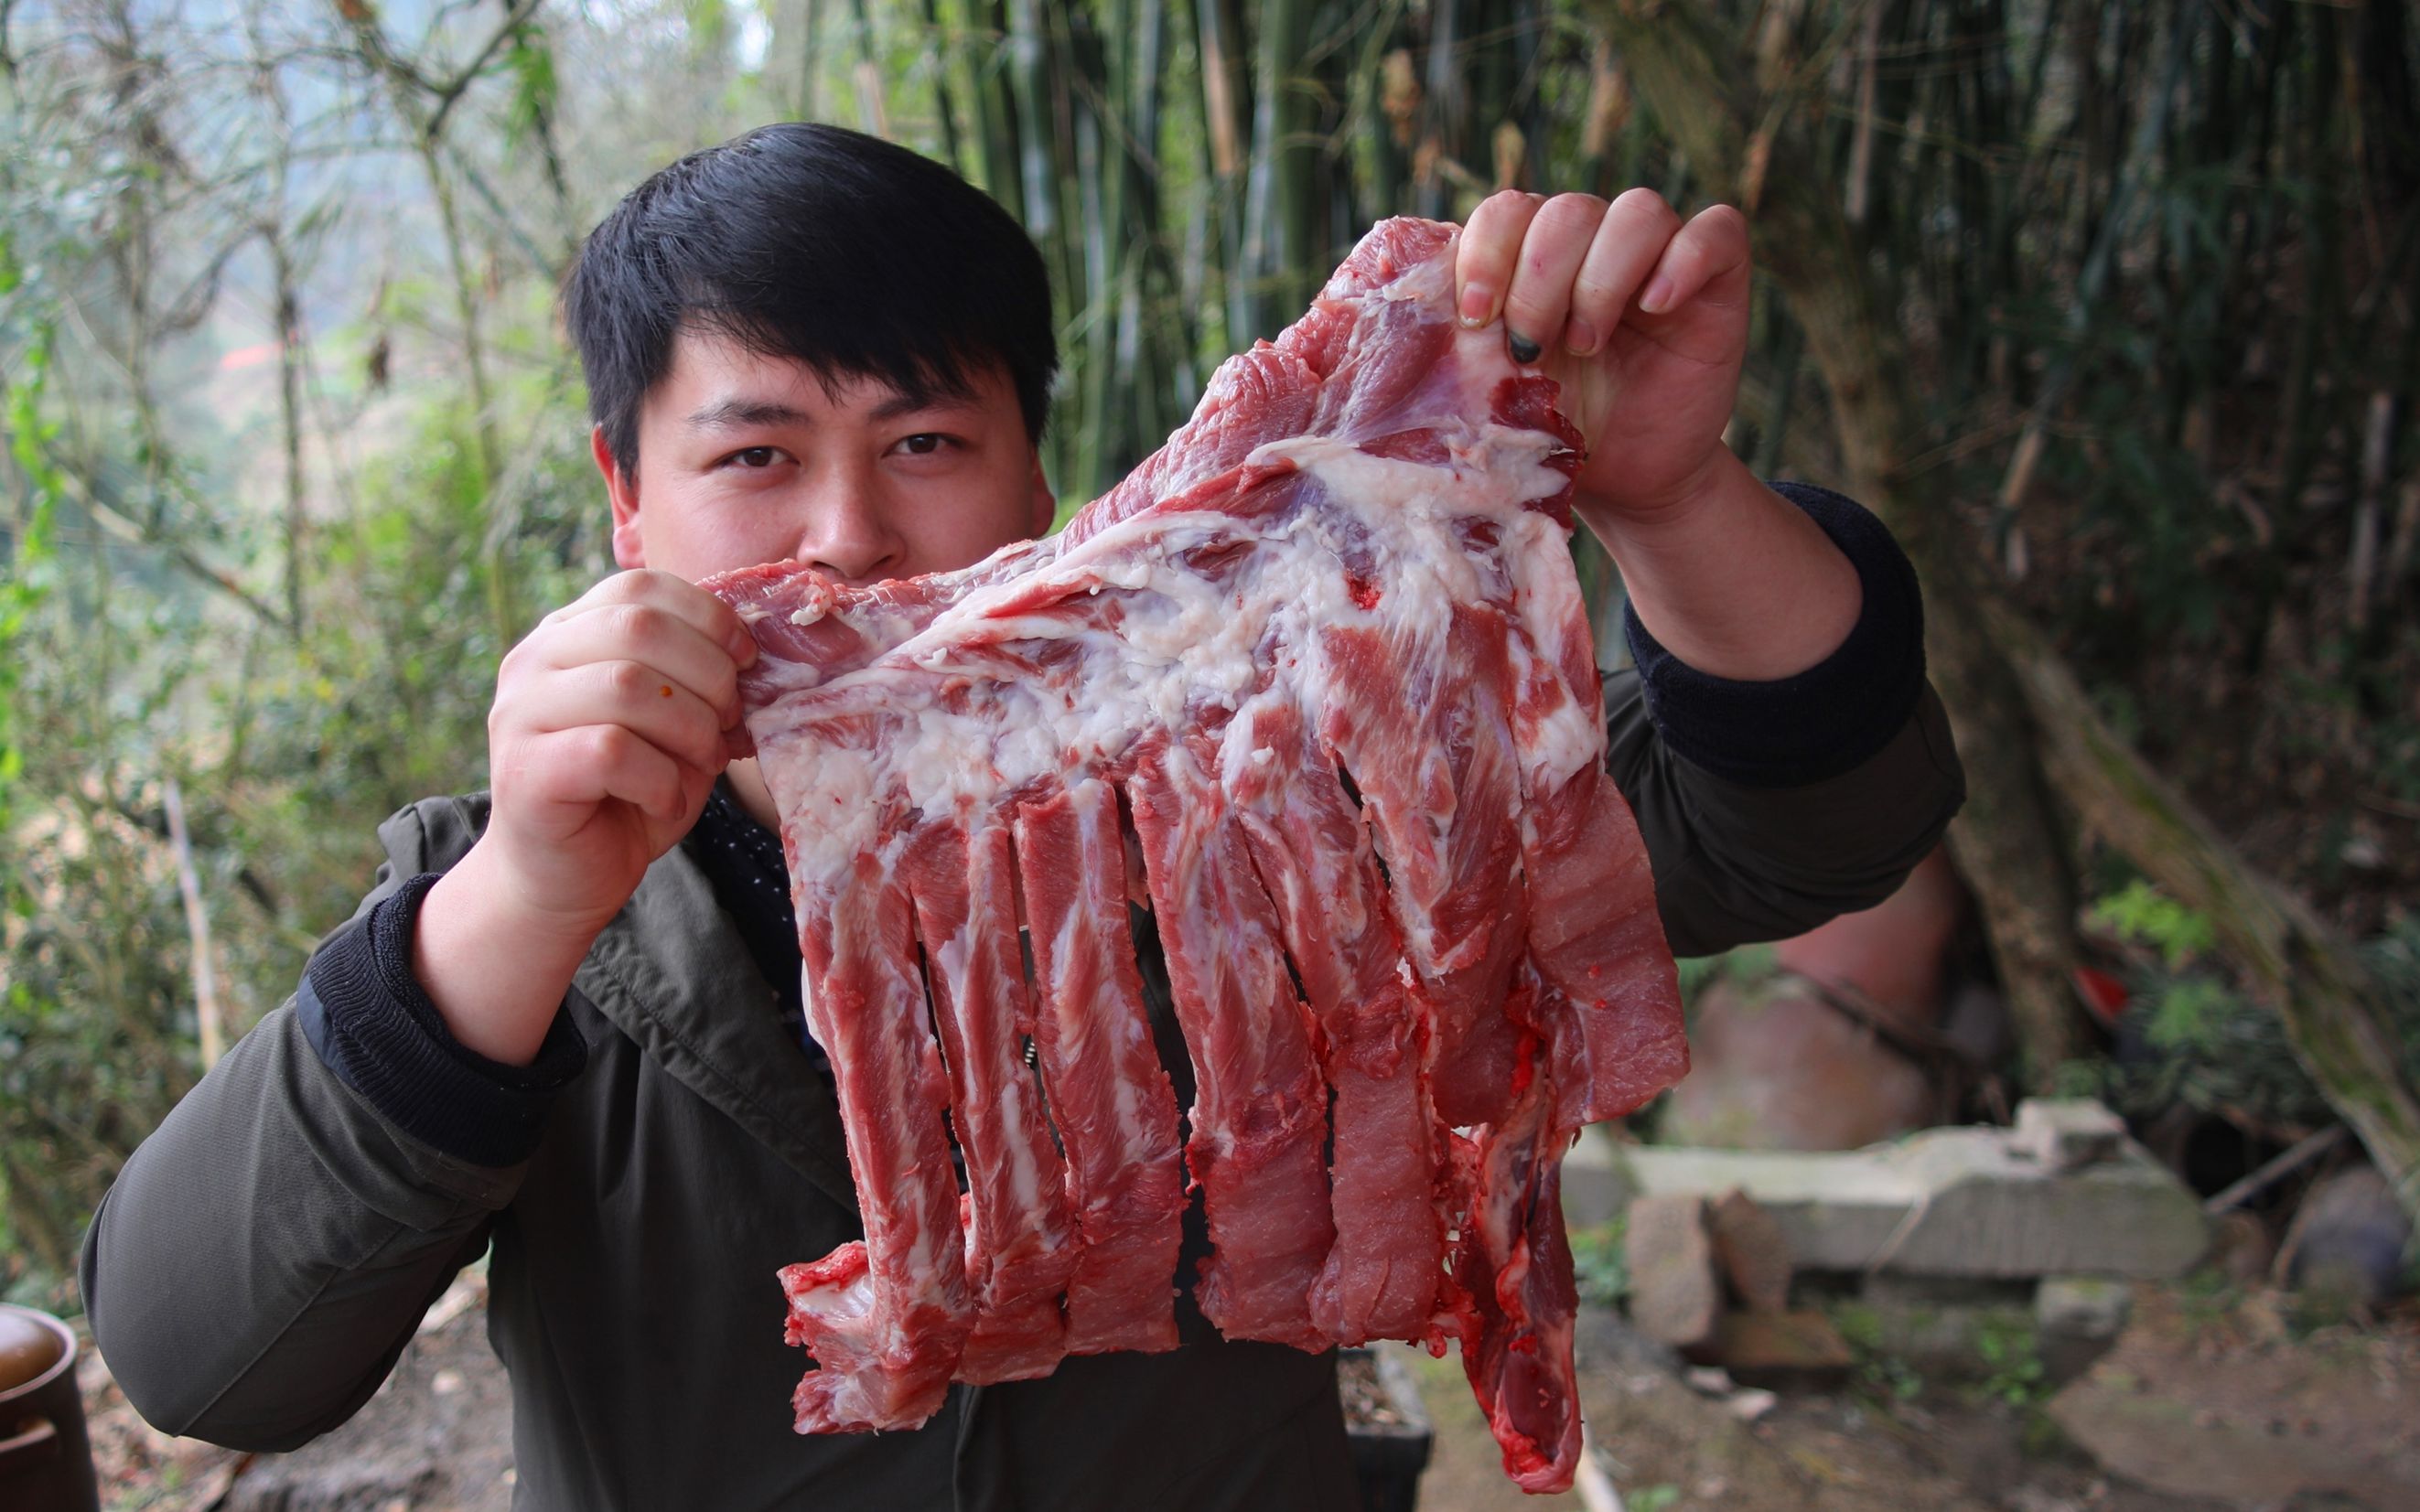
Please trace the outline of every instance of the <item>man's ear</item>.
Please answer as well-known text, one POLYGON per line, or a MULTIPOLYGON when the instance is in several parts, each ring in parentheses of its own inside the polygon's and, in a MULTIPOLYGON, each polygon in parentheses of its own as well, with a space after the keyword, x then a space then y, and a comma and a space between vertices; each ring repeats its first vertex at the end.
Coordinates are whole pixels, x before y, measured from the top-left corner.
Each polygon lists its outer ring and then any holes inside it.
POLYGON ((637 484, 616 463, 601 425, 592 427, 592 455, 607 486, 613 520, 612 548, 616 564, 626 570, 645 566, 644 546, 638 520, 637 484))
POLYGON ((1030 521, 1030 535, 1038 539, 1049 532, 1056 513, 1056 499, 1047 479, 1037 447, 1033 455, 1031 477, 1030 521))

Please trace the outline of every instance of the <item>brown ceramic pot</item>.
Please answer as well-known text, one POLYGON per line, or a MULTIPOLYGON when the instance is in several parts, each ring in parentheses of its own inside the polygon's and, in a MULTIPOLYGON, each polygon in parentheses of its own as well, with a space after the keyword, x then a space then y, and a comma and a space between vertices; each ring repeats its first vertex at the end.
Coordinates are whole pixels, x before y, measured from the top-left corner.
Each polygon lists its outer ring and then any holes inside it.
POLYGON ((0 1304, 0 1505, 24 1512, 99 1512, 98 1489, 76 1377, 77 1340, 61 1320, 30 1308, 0 1304))

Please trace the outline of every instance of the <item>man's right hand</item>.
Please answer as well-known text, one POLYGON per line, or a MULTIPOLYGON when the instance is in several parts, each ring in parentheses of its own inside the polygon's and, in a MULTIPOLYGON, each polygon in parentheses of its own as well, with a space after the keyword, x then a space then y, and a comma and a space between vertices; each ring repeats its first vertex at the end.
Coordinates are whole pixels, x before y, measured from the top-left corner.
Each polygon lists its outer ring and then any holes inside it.
POLYGON ((597 934, 634 892, 647 867, 691 828, 726 758, 725 733, 740 721, 737 672, 756 656, 755 642, 727 605, 671 574, 641 568, 617 574, 546 619, 504 658, 489 722, 492 810, 482 839, 425 899, 414 933, 414 972, 459 1043, 495 1060, 524 1065, 535 1057, 571 978, 597 934))
POLYGON ((503 659, 489 724, 493 810, 483 841, 531 918, 553 920, 563 932, 593 936, 629 897, 646 869, 691 827, 726 757, 724 733, 740 723, 737 674, 756 655, 755 641, 726 604, 669 573, 638 569, 617 574, 548 617, 503 659))

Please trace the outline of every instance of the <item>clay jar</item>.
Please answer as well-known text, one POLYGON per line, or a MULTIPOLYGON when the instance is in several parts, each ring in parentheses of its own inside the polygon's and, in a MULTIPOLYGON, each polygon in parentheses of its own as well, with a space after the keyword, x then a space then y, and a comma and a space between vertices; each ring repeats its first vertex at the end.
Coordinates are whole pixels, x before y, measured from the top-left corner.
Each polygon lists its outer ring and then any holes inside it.
POLYGON ((77 1340, 59 1319, 29 1308, 0 1304, 0 1504, 25 1512, 98 1512, 98 1491, 75 1373, 77 1340))

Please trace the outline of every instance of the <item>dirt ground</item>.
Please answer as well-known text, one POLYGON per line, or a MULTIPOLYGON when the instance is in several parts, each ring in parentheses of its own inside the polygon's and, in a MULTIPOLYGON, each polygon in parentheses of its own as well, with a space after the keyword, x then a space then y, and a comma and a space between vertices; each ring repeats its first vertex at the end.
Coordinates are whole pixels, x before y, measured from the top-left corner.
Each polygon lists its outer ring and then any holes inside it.
MULTIPOLYGON (((1854 1389, 1787 1394, 1751 1421, 1742 1413, 1761 1401, 1754 1394, 1713 1395, 1690 1386, 1677 1365, 1601 1313, 1587 1320, 1579 1341, 1583 1407, 1597 1458, 1631 1512, 2222 1512, 2225 1504, 2172 1496, 2119 1482, 2028 1429, 2029 1415, 1998 1401, 1973 1401, 1947 1389, 1902 1401, 1886 1392, 1854 1389)), ((1494 1442, 1453 1358, 1434 1360, 1409 1350, 1439 1436, 1420 1489, 1421 1512, 1511 1512, 1517 1508, 1587 1508, 1578 1492, 1542 1498, 1523 1495, 1502 1476, 1494 1442)))
MULTIPOLYGON (((1601 1309, 1584 1313, 1578 1337, 1583 1402, 1597 1459, 1630 1512, 2412 1512, 2420 1507, 2420 1308, 2360 1328, 2297 1329, 2278 1297, 2180 1288, 2138 1288, 2133 1320, 2112 1351, 2058 1392, 1920 1381, 1880 1361, 1828 1387, 1765 1396, 1696 1376, 1601 1309)), ((347 1426, 294 1455, 245 1457, 155 1433, 121 1400, 99 1361, 86 1361, 87 1405, 110 1512, 502 1512, 510 1503, 509 1397, 484 1336, 483 1297, 474 1273, 433 1312, 386 1387, 347 1426)), ((1588 1505, 1579 1494, 1528 1498, 1510 1485, 1455 1359, 1389 1345, 1407 1365, 1438 1436, 1419 1489, 1419 1512, 1538 1512, 1588 1505)))
MULTIPOLYGON (((1828 1390, 1783 1393, 1766 1408, 1760 1394, 1699 1390, 1677 1362, 1602 1311, 1584 1315, 1578 1343, 1583 1405, 1597 1458, 1630 1512, 2413 1512, 2420 1507, 2420 1312, 2367 1327, 2295 1331, 2273 1293, 2207 1295, 2187 1288, 2140 1288, 2133 1319, 2112 1351, 2064 1388, 1989 1392, 1977 1382, 1934 1382, 1868 1369, 1828 1390)), ((1483 1512, 1586 1507, 1579 1494, 1532 1499, 1512 1488, 1456 1360, 1392 1345, 1410 1366, 1438 1435, 1420 1489, 1421 1512, 1483 1512)))

